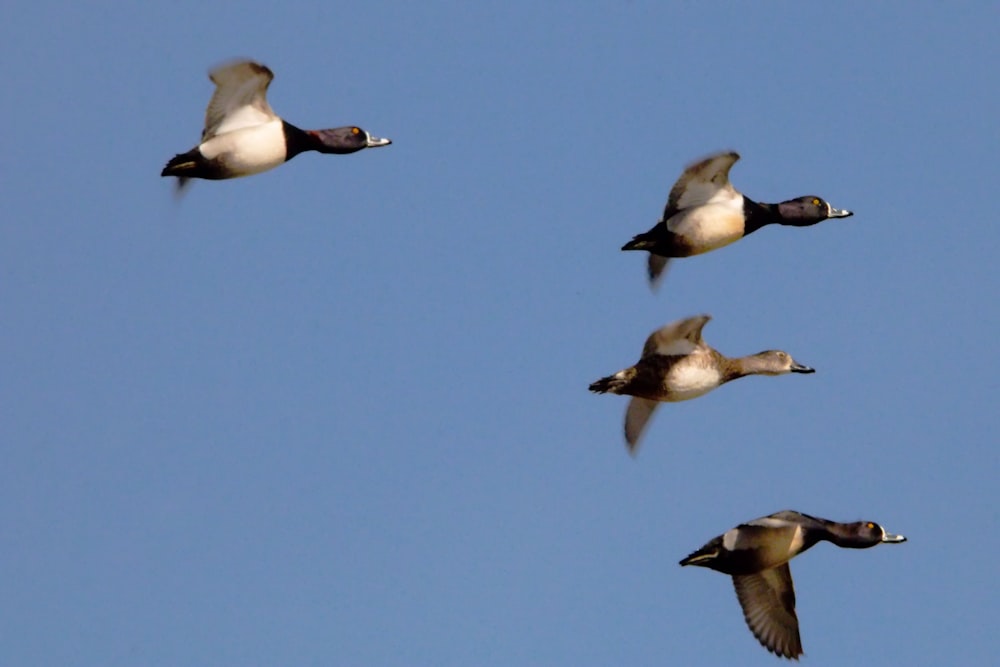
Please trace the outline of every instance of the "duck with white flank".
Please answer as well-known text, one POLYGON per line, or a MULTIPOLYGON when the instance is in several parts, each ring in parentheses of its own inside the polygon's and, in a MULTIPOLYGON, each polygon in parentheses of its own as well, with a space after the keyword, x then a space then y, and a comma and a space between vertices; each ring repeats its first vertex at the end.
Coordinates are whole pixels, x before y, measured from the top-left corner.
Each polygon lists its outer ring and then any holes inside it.
POLYGON ((595 393, 612 393, 632 396, 626 412, 624 432, 630 453, 635 454, 643 431, 653 412, 660 402, 675 402, 697 398, 729 381, 749 375, 780 375, 790 373, 814 373, 813 369, 798 363, 787 352, 772 350, 738 358, 726 357, 707 344, 702 337, 702 329, 711 318, 708 314, 673 322, 652 333, 645 343, 641 358, 635 365, 592 383, 588 388, 595 393))
POLYGON ((162 170, 161 176, 178 176, 178 190, 191 178, 218 180, 252 175, 274 168, 305 151, 317 151, 323 153, 346 154, 369 148, 389 145, 392 140, 375 137, 359 127, 351 126, 320 130, 303 130, 285 121, 275 114, 266 100, 266 92, 274 74, 265 66, 252 61, 244 60, 220 66, 209 73, 216 88, 207 108, 204 128, 200 144, 186 153, 175 155, 162 170))
POLYGON ((708 252, 730 244, 768 224, 778 224, 794 226, 810 226, 827 219, 850 217, 853 212, 835 208, 820 197, 809 195, 775 204, 758 203, 746 197, 736 190, 729 181, 729 170, 740 157, 736 152, 724 152, 706 158, 688 167, 673 186, 661 219, 651 230, 636 236, 623 246, 622 250, 649 250, 648 271, 651 284, 655 286, 666 267, 669 258, 687 257, 708 252))
POLYGON ((732 576, 737 596, 748 627, 763 646, 778 656, 795 659, 803 653, 795 610, 795 594, 788 561, 821 541, 827 541, 843 548, 868 548, 883 543, 901 543, 907 541, 904 536, 891 534, 875 522, 840 523, 786 510, 742 524, 715 538, 679 562, 681 566, 692 565, 709 568, 732 576))

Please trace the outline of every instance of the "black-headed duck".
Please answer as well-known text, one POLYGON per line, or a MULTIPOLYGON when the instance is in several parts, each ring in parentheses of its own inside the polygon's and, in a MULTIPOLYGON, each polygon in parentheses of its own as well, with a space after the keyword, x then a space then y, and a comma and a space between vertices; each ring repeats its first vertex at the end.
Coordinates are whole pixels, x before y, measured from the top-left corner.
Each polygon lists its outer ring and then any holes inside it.
POLYGON ((737 596, 748 626, 754 635, 765 648, 779 656, 796 659, 803 653, 795 609, 795 594, 788 561, 821 541, 827 541, 844 548, 867 548, 883 543, 899 543, 907 541, 905 537, 888 533, 881 525, 868 521, 840 523, 786 510, 742 524, 715 538, 679 562, 681 566, 694 565, 709 568, 732 576, 737 596))
POLYGON ((217 86, 207 108, 205 123, 200 144, 186 153, 177 155, 169 161, 160 176, 177 176, 179 190, 189 178, 218 180, 252 175, 274 168, 305 151, 317 151, 323 153, 348 154, 367 148, 384 146, 392 143, 389 139, 375 137, 359 127, 350 126, 321 130, 303 130, 283 120, 273 112, 266 98, 266 91, 273 77, 271 69, 248 59, 224 64, 210 72, 210 79, 217 86))
POLYGON ((623 246, 622 250, 649 250, 648 271, 651 284, 655 286, 666 267, 669 258, 687 257, 708 252, 730 244, 768 224, 778 224, 794 226, 810 226, 827 219, 849 217, 853 212, 836 208, 818 196, 809 195, 774 204, 759 203, 744 196, 733 187, 729 180, 729 170, 741 156, 732 151, 715 154, 687 167, 671 189, 661 220, 649 231, 638 235, 623 246))
POLYGON ((788 373, 811 373, 815 370, 799 363, 784 351, 771 350, 739 358, 726 357, 707 344, 702 337, 702 330, 711 317, 707 314, 672 322, 652 333, 646 340, 640 360, 635 365, 592 383, 588 388, 595 393, 612 393, 632 396, 626 412, 624 432, 630 453, 636 454, 640 437, 659 402, 675 402, 697 398, 727 382, 749 375, 780 375, 788 373))

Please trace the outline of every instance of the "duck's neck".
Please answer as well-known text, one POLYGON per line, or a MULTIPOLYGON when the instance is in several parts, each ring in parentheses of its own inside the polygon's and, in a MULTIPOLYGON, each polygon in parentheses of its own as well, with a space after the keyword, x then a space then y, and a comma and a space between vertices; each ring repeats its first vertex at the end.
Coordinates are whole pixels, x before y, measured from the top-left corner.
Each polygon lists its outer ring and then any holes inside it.
POLYGON ((765 373, 771 370, 765 359, 758 355, 750 355, 745 357, 733 358, 726 358, 726 371, 724 374, 724 382, 726 382, 750 375, 765 373))
POLYGON ((823 521, 827 533, 819 539, 828 541, 842 548, 868 548, 877 543, 870 540, 863 539, 858 537, 857 531, 852 528, 858 524, 841 524, 828 521, 823 521))
POLYGON ((745 219, 744 228, 744 236, 753 232, 768 224, 785 224, 785 220, 781 216, 778 205, 756 202, 744 196, 744 215, 745 219))
POLYGON ((282 121, 282 127, 285 139, 286 149, 286 156, 285 161, 290 160, 300 153, 312 150, 319 150, 319 140, 313 135, 285 121, 282 121))

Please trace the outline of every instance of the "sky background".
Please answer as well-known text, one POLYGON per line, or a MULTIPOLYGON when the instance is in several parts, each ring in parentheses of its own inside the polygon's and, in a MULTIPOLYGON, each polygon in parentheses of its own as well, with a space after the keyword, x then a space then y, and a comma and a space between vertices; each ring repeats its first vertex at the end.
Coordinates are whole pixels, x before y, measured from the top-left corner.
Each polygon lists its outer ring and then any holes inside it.
POLYGON ((999 14, 995 3, 732 4, 635 2, 236 3, 9 3, 0 29, 4 82, 0 161, 0 232, 0 665, 248 666, 776 665, 746 628, 728 577, 676 561, 739 522, 789 508, 841 521, 872 520, 910 538, 907 544, 850 552, 823 543, 792 563, 808 665, 985 665, 998 654, 998 293, 999 14), (196 182, 180 203, 159 171, 169 158, 196 145, 210 93, 207 69, 236 55, 257 58, 276 72, 268 97, 276 112, 304 129, 358 124, 394 145, 349 156, 304 155, 270 173, 226 182, 196 182), (762 202, 815 193, 856 216, 803 229, 772 227, 715 253, 674 262, 657 294, 646 287, 643 254, 618 252, 622 243, 656 223, 672 184, 687 163, 724 148, 743 154, 730 176, 738 189, 762 202), (782 348, 818 373, 742 380, 695 401, 661 407, 635 460, 626 454, 621 429, 627 398, 589 394, 589 382, 634 363, 649 332, 667 322, 703 312, 713 314, 705 340, 730 356, 782 348))

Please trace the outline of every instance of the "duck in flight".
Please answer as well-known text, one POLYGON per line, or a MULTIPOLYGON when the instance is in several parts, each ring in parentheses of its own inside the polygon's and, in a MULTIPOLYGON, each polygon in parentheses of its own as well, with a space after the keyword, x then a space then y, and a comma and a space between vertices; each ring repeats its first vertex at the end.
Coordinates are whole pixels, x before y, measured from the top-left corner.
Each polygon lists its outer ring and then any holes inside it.
POLYGON ((260 173, 278 166, 303 152, 316 151, 323 153, 346 154, 391 144, 391 140, 374 136, 359 127, 351 126, 320 130, 303 130, 285 121, 274 113, 266 99, 266 92, 274 74, 265 66, 249 60, 242 60, 223 65, 211 71, 209 77, 216 87, 208 106, 201 141, 196 147, 171 159, 161 172, 161 176, 176 176, 179 192, 191 177, 214 180, 240 177, 260 173))
POLYGON ((795 594, 788 561, 821 541, 828 541, 839 547, 861 549, 884 543, 901 543, 907 541, 904 536, 891 534, 874 522, 839 523, 790 510, 786 510, 742 524, 715 538, 682 560, 679 564, 706 567, 732 576, 737 596, 748 626, 761 645, 778 656, 796 659, 803 653, 795 607, 795 594))
POLYGON ((705 314, 671 323, 653 332, 645 343, 641 357, 635 365, 598 380, 589 386, 590 391, 597 393, 612 393, 632 396, 625 415, 624 433, 629 452, 636 455, 641 436, 659 402, 677 402, 700 397, 727 382, 749 375, 780 375, 790 373, 813 373, 814 369, 796 362, 786 351, 770 350, 739 358, 726 357, 707 344, 702 337, 702 330, 711 317, 705 314))
POLYGON ((651 285, 656 286, 664 271, 670 258, 687 257, 704 253, 726 246, 769 224, 796 226, 809 226, 831 218, 844 218, 854 214, 850 211, 836 208, 818 196, 809 195, 774 204, 759 203, 746 197, 735 189, 729 181, 729 170, 741 156, 732 151, 715 154, 687 167, 671 189, 661 220, 651 230, 636 236, 621 249, 649 251, 648 272, 651 285))

